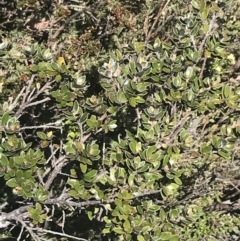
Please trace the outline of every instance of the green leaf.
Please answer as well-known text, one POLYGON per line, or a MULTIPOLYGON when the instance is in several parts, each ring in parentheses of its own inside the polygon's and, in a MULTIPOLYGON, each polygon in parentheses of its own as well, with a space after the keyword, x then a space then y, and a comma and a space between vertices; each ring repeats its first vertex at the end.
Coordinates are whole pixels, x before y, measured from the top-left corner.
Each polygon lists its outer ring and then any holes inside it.
POLYGON ((87 214, 90 221, 92 221, 94 217, 93 211, 87 211, 87 214))
POLYGON ((118 104, 122 104, 127 102, 128 101, 125 95, 122 91, 119 91, 116 96, 116 101, 118 104))
POLYGON ((179 236, 178 235, 174 235, 168 240, 171 241, 178 241, 179 240, 179 236))
POLYGON ((128 183, 130 187, 134 184, 134 181, 135 175, 131 173, 128 178, 128 183))
POLYGON ((96 120, 96 116, 93 115, 89 118, 91 119, 86 120, 87 125, 91 128, 95 128, 99 126, 100 125, 97 119, 96 120))
POLYGON ((208 16, 209 12, 209 8, 208 7, 204 8, 204 9, 201 14, 202 19, 205 20, 208 16))
POLYGON ((8 158, 2 153, 0 153, 0 157, 1 163, 3 166, 7 166, 8 164, 8 158))
POLYGON ((179 177, 175 177, 174 180, 176 183, 176 184, 181 185, 182 185, 182 182, 179 177))
POLYGON ((227 98, 231 96, 232 94, 232 93, 231 89, 229 85, 224 85, 222 91, 223 98, 227 98))
POLYGON ((189 89, 188 93, 187 91, 187 95, 188 101, 190 101, 191 102, 194 98, 194 91, 193 93, 192 89, 189 89))
POLYGON ((6 125, 8 121, 10 118, 10 117, 8 112, 7 112, 3 114, 2 119, 2 125, 6 125))
POLYGON ((16 180, 17 179, 14 178, 10 179, 6 182, 7 186, 14 188, 15 187, 19 186, 19 185, 16 180))
MULTIPOLYGON (((149 165, 147 164, 139 168, 138 166, 137 171, 139 173, 144 173, 149 169, 149 165)), ((144 162, 139 163, 142 164, 146 162, 144 162)), ((141 165, 140 164, 140 166, 141 166, 141 165)))
POLYGON ((162 222, 164 222, 166 218, 166 214, 163 208, 161 208, 160 211, 160 218, 162 222))
POLYGON ((143 92, 147 90, 147 87, 151 84, 149 83, 145 83, 147 82, 143 83, 145 82, 137 84, 136 88, 137 86, 137 89, 138 92, 143 92))
POLYGON ((152 146, 148 147, 148 148, 146 152, 146 159, 149 160, 151 159, 151 157, 156 150, 157 149, 156 146, 152 146))
POLYGON ((65 148, 66 153, 69 154, 76 154, 76 151, 71 145, 67 145, 65 148))
POLYGON ((89 156, 94 156, 94 157, 99 155, 100 151, 99 149, 99 145, 95 144, 91 145, 88 145, 87 147, 89 156))
POLYGON ((218 151, 218 154, 223 157, 227 160, 229 160, 231 156, 229 152, 223 150, 219 150, 221 151, 218 151))
POLYGON ((57 82, 61 80, 62 78, 63 77, 59 74, 58 73, 55 77, 55 79, 57 82))
POLYGON ((122 228, 114 227, 113 229, 113 233, 114 232, 118 234, 124 234, 125 232, 122 228))
POLYGON ((45 140, 40 142, 42 143, 40 144, 41 148, 46 148, 49 144, 50 142, 45 140))
POLYGON ((32 170, 26 170, 25 172, 24 170, 23 176, 26 180, 27 179, 31 178, 33 173, 32 170))
POLYGON ((142 227, 142 233, 147 233, 147 232, 150 232, 152 230, 152 224, 149 223, 146 223, 150 225, 146 225, 144 227, 142 227), (151 225, 151 226, 150 226, 151 225))
POLYGON ((144 213, 143 208, 142 206, 138 205, 137 208, 138 213, 141 215, 144 213))
POLYGON ((116 153, 116 159, 118 162, 122 161, 123 157, 121 153, 116 153))
POLYGON ((82 163, 80 163, 80 168, 83 173, 86 173, 87 169, 88 166, 86 164, 82 163))
POLYGON ((136 72, 136 63, 134 62, 130 62, 129 65, 129 67, 132 73, 135 74, 136 74, 137 70, 136 72))
POLYGON ((131 225, 129 221, 127 220, 123 223, 123 227, 125 231, 129 233, 130 232, 132 231, 131 225))
POLYGON ((137 238, 138 241, 146 241, 142 235, 138 235, 137 238))
POLYGON ((129 200, 132 199, 133 196, 132 193, 128 193, 130 192, 123 190, 125 191, 123 191, 119 194, 119 198, 120 197, 125 200, 129 200))
POLYGON ((5 166, 4 167, 0 161, 0 177, 4 176, 7 169, 5 166))
POLYGON ((158 205, 156 205, 152 203, 150 204, 149 202, 148 210, 149 212, 154 213, 155 213, 160 210, 160 206, 158 205))
POLYGON ((49 70, 54 70, 58 71, 60 66, 59 67, 58 63, 54 62, 52 63, 51 64, 51 69, 49 70))
POLYGON ((136 99, 133 97, 132 96, 129 100, 129 104, 133 107, 136 107, 137 103, 136 99))
POLYGON ((82 76, 77 76, 76 79, 76 84, 79 86, 84 86, 86 83, 86 76, 84 75, 82 76))
POLYGON ((208 143, 203 143, 200 148, 200 151, 205 154, 208 153, 210 153, 212 150, 212 146, 207 144, 208 143))
POLYGON ((47 135, 43 132, 38 131, 37 134, 38 137, 43 140, 47 140, 48 139, 47 135))
POLYGON ((17 170, 16 173, 17 180, 18 179, 20 178, 23 177, 23 171, 22 170, 17 170))
POLYGON ((171 69, 166 67, 163 67, 162 70, 163 72, 168 74, 171 73, 171 69))
POLYGON ((199 9, 199 4, 194 0, 192 0, 191 3, 194 8, 199 9))
POLYGON ((90 171, 86 174, 84 176, 84 181, 90 182, 94 180, 93 179, 97 176, 97 170, 92 170, 90 171))
POLYGON ((138 54, 143 50, 144 46, 145 45, 141 42, 133 42, 132 45, 137 54, 138 54))
POLYGON ((110 229, 111 228, 104 228, 102 231, 103 234, 107 234, 111 232, 110 229))
POLYGON ((175 87, 180 87, 182 83, 182 81, 180 77, 178 76, 172 80, 174 81, 172 82, 175 87))
POLYGON ((216 10, 214 11, 219 11, 219 7, 217 2, 213 2, 211 3, 212 5, 212 9, 216 10))
POLYGON ((75 190, 70 190, 68 193, 73 197, 77 199, 79 198, 79 193, 75 190))
POLYGON ((135 99, 137 102, 138 103, 145 103, 145 99, 140 96, 136 96, 135 99))
POLYGON ((163 240, 169 240, 169 239, 171 235, 171 233, 169 232, 162 232, 160 236, 160 239, 163 240))
POLYGON ((174 209, 170 211, 169 216, 171 220, 176 219, 178 217, 179 213, 177 209, 174 209))
POLYGON ((9 177, 15 177, 15 170, 9 170, 7 173, 9 177))
POLYGON ((117 58, 115 59, 118 61, 122 60, 123 58, 122 53, 117 49, 115 52, 117 58))
POLYGON ((31 217, 35 212, 35 208, 31 207, 28 209, 28 211, 31 217))
POLYGON ((190 66, 188 66, 186 72, 185 71, 185 76, 187 79, 191 78, 191 77, 193 74, 194 68, 190 66))
POLYGON ((134 141, 136 140, 132 140, 129 145, 130 148, 133 154, 138 154, 141 150, 141 143, 139 142, 134 141))
POLYGON ((174 194, 174 193, 178 188, 179 187, 176 183, 172 183, 168 185, 164 187, 163 186, 163 190, 166 195, 170 195, 174 194))
POLYGON ((53 55, 53 53, 52 55, 49 49, 46 49, 46 50, 42 52, 42 58, 47 61, 52 59, 53 55))
POLYGON ((36 64, 32 65, 31 70, 31 71, 36 72, 40 69, 39 68, 38 65, 34 65, 36 64))
POLYGON ((206 9, 206 1, 200 1, 200 6, 199 7, 201 8, 199 8, 201 12, 204 11, 205 7, 206 9))

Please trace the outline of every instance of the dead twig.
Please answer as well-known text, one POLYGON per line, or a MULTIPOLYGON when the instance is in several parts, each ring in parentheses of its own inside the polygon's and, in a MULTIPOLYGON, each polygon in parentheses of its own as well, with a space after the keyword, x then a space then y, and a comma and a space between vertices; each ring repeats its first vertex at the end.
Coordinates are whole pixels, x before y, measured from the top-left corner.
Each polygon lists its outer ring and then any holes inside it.
POLYGON ((187 112, 185 115, 174 128, 171 133, 167 136, 162 138, 160 141, 160 143, 164 143, 166 145, 171 144, 179 133, 181 132, 182 128, 187 121, 188 121, 189 117, 191 114, 191 112, 187 112))
POLYGON ((79 238, 74 236, 63 233, 58 232, 54 231, 46 230, 48 229, 38 228, 34 228, 32 229, 42 233, 48 233, 60 236, 65 237, 72 239, 83 241, 87 241, 87 240, 83 238, 79 238))
POLYGON ((51 35, 50 38, 52 40, 56 39, 59 35, 66 27, 68 25, 72 22, 72 20, 76 19, 77 17, 83 13, 87 13, 89 15, 96 21, 98 21, 99 20, 95 18, 92 14, 92 12, 99 8, 102 5, 107 1, 100 1, 100 3, 94 8, 86 7, 82 7, 84 8, 80 9, 66 20, 57 30, 52 37, 51 35))
POLYGON ((19 217, 15 217, 15 220, 19 222, 22 226, 23 227, 27 230, 33 239, 33 240, 37 241, 41 241, 40 237, 35 234, 32 229, 33 228, 31 228, 18 216, 19 217))
POLYGON ((45 184, 44 187, 45 190, 49 190, 49 189, 53 182, 56 177, 61 170, 67 163, 68 159, 67 160, 66 156, 63 156, 59 158, 57 162, 56 162, 53 170, 49 176, 48 179, 45 184))
POLYGON ((20 128, 20 130, 35 129, 43 129, 47 128, 58 129, 62 129, 62 127, 60 126, 56 126, 55 123, 48 123, 48 124, 36 126, 25 126, 20 128))
POLYGON ((163 12, 166 8, 167 6, 170 2, 170 0, 166 0, 168 1, 164 4, 164 7, 162 3, 159 3, 159 8, 158 13, 148 33, 147 34, 146 41, 145 39, 145 44, 147 44, 152 35, 157 23, 158 23, 160 17, 163 12))
POLYGON ((35 100, 39 97, 38 96, 48 89, 51 88, 51 83, 52 85, 53 81, 50 81, 45 84, 41 89, 37 90, 35 94, 33 96, 33 91, 30 92, 30 87, 31 89, 35 76, 36 75, 32 75, 31 79, 30 79, 27 87, 23 87, 23 89, 21 90, 13 104, 11 105, 11 109, 17 108, 16 107, 20 104, 18 104, 20 97, 24 96, 23 97, 21 103, 18 110, 16 111, 15 116, 18 120, 20 118, 23 113, 23 110, 31 106, 32 106, 44 103, 50 100, 50 98, 48 97, 38 101, 33 101, 35 100))

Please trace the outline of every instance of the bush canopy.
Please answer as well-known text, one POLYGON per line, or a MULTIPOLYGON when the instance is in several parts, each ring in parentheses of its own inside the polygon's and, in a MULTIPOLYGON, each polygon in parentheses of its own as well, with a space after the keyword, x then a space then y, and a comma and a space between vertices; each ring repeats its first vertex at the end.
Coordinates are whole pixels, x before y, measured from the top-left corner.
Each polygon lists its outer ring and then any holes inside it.
POLYGON ((17 0, 11 1, 1 1, 0 28, 0 184, 0 240, 27 240, 150 241, 166 240, 171 241, 198 241, 240 240, 239 204, 240 190, 239 170, 240 102, 240 0, 159 0, 139 0, 135 1, 121 0, 108 1, 104 0, 52 0, 17 0))

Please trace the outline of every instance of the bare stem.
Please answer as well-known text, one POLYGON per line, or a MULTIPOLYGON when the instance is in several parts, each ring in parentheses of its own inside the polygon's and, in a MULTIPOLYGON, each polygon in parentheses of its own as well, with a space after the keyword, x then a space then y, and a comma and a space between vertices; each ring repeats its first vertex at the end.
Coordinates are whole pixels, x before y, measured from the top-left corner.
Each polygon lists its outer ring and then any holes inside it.
POLYGON ((148 33, 146 38, 145 43, 149 43, 148 42, 151 37, 156 25, 157 24, 162 13, 170 2, 170 0, 167 0, 167 1, 162 8, 162 4, 160 2, 159 4, 159 8, 158 13, 155 19, 155 20, 152 25, 148 33))
POLYGON ((21 127, 20 130, 35 129, 39 129, 50 128, 57 129, 61 129, 63 128, 55 125, 54 124, 56 123, 48 123, 50 124, 35 126, 29 126, 21 127))
POLYGON ((69 238, 82 241, 89 241, 83 238, 74 237, 74 236, 63 233, 60 233, 55 231, 51 231, 46 229, 38 228, 36 228, 32 229, 43 233, 48 233, 58 235, 60 236, 69 238))

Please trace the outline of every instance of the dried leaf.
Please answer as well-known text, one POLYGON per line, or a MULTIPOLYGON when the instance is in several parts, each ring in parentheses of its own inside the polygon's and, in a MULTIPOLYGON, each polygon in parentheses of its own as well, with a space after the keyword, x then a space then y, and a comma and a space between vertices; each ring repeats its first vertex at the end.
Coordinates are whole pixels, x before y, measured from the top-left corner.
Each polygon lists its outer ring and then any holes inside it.
POLYGON ((34 24, 34 28, 38 30, 38 31, 42 31, 46 29, 49 25, 50 21, 45 21, 45 19, 42 19, 42 21, 38 23, 34 24))

